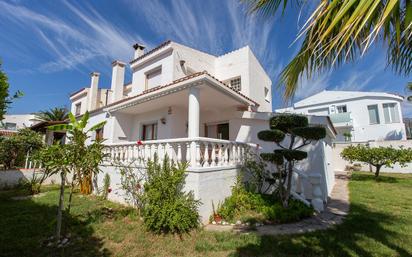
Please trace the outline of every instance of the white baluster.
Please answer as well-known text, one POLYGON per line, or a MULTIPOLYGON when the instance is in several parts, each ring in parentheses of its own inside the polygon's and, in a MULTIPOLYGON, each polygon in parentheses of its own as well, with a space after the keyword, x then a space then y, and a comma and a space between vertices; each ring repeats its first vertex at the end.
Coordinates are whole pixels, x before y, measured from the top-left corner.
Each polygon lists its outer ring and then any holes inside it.
POLYGON ((181 143, 177 143, 177 162, 180 162, 178 163, 182 162, 182 154, 181 143))
POLYGON ((229 161, 228 149, 228 145, 225 144, 224 147, 224 165, 228 165, 229 161))
POLYGON ((211 160, 211 166, 216 166, 216 144, 214 143, 212 143, 212 147, 211 160))
POLYGON ((201 156, 200 153, 201 155, 200 150, 200 143, 198 140, 196 143, 195 141, 196 147, 196 167, 199 167, 200 165, 201 156))
POLYGON ((162 143, 158 144, 156 144, 157 146, 157 154, 159 158, 159 162, 162 163, 163 163, 164 157, 165 157, 164 144, 162 143))
POLYGON ((191 146, 190 142, 186 142, 186 162, 190 163, 189 164, 190 166, 191 156, 191 146))
POLYGON ((217 162, 217 166, 221 166, 223 163, 223 158, 222 149, 222 145, 220 144, 218 144, 218 153, 217 162))
POLYGON ((204 156, 204 167, 208 167, 210 166, 209 163, 209 146, 208 148, 209 143, 207 142, 205 142, 204 145, 205 145, 204 156))

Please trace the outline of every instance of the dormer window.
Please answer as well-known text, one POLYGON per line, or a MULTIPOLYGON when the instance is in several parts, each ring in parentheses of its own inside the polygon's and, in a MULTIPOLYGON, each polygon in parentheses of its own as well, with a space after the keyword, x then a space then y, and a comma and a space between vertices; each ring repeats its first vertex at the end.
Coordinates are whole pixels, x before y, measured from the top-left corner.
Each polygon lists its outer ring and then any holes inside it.
POLYGON ((161 66, 159 67, 154 69, 146 73, 146 77, 145 88, 146 90, 152 88, 156 87, 160 85, 161 85, 161 78, 162 70, 161 66))
POLYGON ((225 84, 229 85, 231 88, 237 91, 241 91, 241 77, 235 77, 237 78, 233 78, 229 80, 225 81, 225 84))

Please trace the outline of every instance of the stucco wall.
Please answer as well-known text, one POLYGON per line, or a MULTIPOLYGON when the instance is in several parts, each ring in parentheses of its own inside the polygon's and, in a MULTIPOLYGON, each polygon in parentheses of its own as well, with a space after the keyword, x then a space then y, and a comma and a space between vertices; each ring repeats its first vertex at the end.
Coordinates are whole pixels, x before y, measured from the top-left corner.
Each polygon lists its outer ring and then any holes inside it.
MULTIPOLYGON (((18 185, 21 181, 30 181, 33 175, 33 170, 6 170, 4 171, 0 170, 0 189, 5 188, 13 187, 18 185)), ((61 180, 60 179, 60 175, 58 174, 54 174, 49 177, 44 181, 43 185, 55 184, 59 184, 61 180)), ((40 173, 36 176, 40 177, 40 173)), ((36 174, 38 173, 37 171, 36 174)))

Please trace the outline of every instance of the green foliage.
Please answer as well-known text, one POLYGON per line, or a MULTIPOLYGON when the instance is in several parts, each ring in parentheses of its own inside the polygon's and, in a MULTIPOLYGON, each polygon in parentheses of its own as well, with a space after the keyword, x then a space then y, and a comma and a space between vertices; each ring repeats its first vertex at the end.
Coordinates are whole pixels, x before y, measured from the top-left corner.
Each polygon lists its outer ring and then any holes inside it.
POLYGON ((54 107, 56 108, 51 108, 48 110, 41 111, 35 115, 38 120, 45 121, 64 121, 68 119, 68 109, 65 107, 54 107))
POLYGON ((9 94, 9 87, 8 78, 6 74, 2 71, 1 66, 2 64, 0 60, 0 123, 2 119, 3 120, 5 114, 9 106, 12 102, 12 100, 20 97, 23 96, 23 92, 18 91, 11 97, 9 94))
POLYGON ((31 154, 33 154, 44 146, 42 136, 38 133, 26 128, 27 129, 22 129, 16 134, 10 137, 6 138, 0 138, 0 162, 7 170, 16 166, 20 166, 24 165, 25 158, 28 152, 31 154))
POLYGON ((272 130, 277 129, 282 131, 285 133, 290 133, 291 128, 306 127, 309 125, 307 117, 305 116, 293 114, 277 114, 277 115, 271 118, 270 121, 270 127, 272 130))
POLYGON ((299 161, 307 158, 307 152, 299 150, 287 149, 276 149, 275 151, 274 149, 274 154, 277 155, 283 156, 288 162, 297 161, 299 161))
POLYGON ((407 149, 403 148, 396 149, 391 146, 389 147, 371 147, 363 145, 358 145, 354 146, 352 145, 345 148, 341 153, 341 157, 346 160, 352 162, 357 161, 369 164, 376 168, 375 176, 378 177, 381 167, 385 166, 391 168, 395 163, 399 163, 399 165, 404 166, 408 163, 412 161, 412 149, 410 148, 407 149))
POLYGON ((276 189, 274 192, 277 198, 281 199, 283 205, 286 209, 288 206, 289 200, 291 193, 293 168, 296 162, 307 158, 307 153, 301 149, 305 146, 308 145, 314 141, 317 141, 327 136, 325 128, 319 127, 309 127, 308 117, 294 114, 278 114, 270 119, 269 124, 271 131, 266 130, 258 133, 258 138, 265 141, 270 141, 276 144, 279 149, 275 149, 273 153, 263 153, 260 155, 263 160, 270 162, 276 166, 276 170, 273 170, 271 176, 268 180, 271 184, 276 184, 276 189), (288 135, 289 143, 281 144, 288 135))
POLYGON ((278 143, 284 140, 285 136, 285 133, 280 130, 266 130, 258 132, 258 135, 257 135, 259 139, 265 141, 276 142, 278 143))
POLYGON ((147 169, 147 179, 144 185, 143 210, 143 216, 145 225, 148 229, 157 233, 183 233, 199 226, 199 220, 198 207, 200 202, 194 199, 193 192, 185 193, 183 190, 185 182, 187 164, 183 163, 173 164, 166 155, 163 164, 158 164, 156 156, 153 161, 149 161, 147 169))
POLYGON ((109 192, 110 184, 110 175, 107 173, 106 173, 103 180, 103 187, 102 198, 106 200, 108 196, 109 192))
POLYGON ((114 165, 119 167, 121 178, 121 184, 120 182, 122 188, 125 192, 125 197, 127 202, 138 208, 139 212, 143 209, 143 205, 142 201, 144 189, 143 191, 143 185, 145 178, 146 171, 143 169, 134 165, 131 163, 127 165, 123 163, 118 163, 120 164, 115 163, 114 165))
POLYGON ((246 190, 240 182, 240 178, 232 189, 232 195, 226 199, 219 207, 216 213, 221 216, 223 220, 234 223, 238 220, 245 221, 258 221, 270 223, 286 223, 300 220, 313 214, 313 209, 305 205, 301 202, 297 200, 291 200, 288 209, 284 209, 281 202, 269 195, 251 192, 246 190))

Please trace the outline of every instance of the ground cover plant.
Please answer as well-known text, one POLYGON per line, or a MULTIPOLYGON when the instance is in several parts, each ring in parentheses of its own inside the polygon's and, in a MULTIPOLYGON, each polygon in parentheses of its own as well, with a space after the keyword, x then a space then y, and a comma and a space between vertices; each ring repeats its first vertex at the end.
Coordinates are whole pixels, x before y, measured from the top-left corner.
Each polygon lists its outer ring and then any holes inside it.
MULTIPOLYGON (((54 256, 101 256, 235 256, 344 256, 412 256, 412 211, 410 203, 412 201, 412 174, 392 174, 382 173, 379 181, 375 180, 373 174, 365 172, 354 172, 349 184, 351 204, 350 212, 344 223, 333 229, 300 235, 278 236, 262 236, 251 233, 247 234, 215 233, 198 230, 177 237, 172 234, 157 235, 147 231, 135 210, 113 203, 91 195, 85 196, 75 193, 71 212, 65 218, 67 225, 64 232, 71 233, 71 243, 64 247, 58 249, 46 247, 43 243, 54 232, 55 212, 57 207, 58 187, 43 187, 45 194, 40 197, 20 201, 10 200, 11 196, 24 193, 20 191, 0 191, 0 256, 54 256)), ((66 203, 69 195, 66 189, 65 198, 66 203)))

